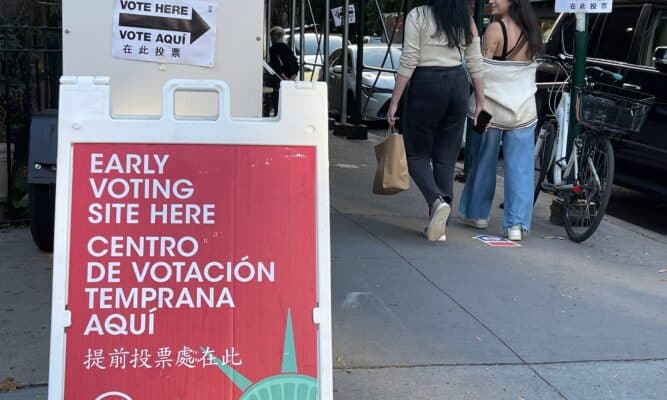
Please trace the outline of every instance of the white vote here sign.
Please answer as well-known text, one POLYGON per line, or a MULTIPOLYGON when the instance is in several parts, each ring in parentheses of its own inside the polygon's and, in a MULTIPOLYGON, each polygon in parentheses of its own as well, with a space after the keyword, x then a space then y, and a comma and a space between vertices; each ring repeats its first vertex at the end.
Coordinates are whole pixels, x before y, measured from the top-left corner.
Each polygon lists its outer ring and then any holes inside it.
POLYGON ((613 2, 612 0, 556 0, 555 9, 556 12, 578 13, 611 13, 613 2))
MULTIPOLYGON (((335 28, 336 27, 341 27, 343 24, 344 15, 342 6, 341 6, 331 9, 331 13, 333 18, 335 28)), ((349 5, 348 10, 348 24, 356 24, 356 10, 355 5, 349 5)))
POLYGON ((151 62, 181 64, 211 67, 214 61, 217 17, 217 0, 115 0, 112 40, 112 56, 116 58, 151 62))

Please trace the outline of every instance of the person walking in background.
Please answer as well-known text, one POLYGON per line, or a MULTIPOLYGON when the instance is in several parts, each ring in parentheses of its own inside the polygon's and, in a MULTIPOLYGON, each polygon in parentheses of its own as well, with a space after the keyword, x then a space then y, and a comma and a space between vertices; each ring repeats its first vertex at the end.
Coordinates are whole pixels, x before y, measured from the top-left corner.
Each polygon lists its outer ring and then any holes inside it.
POLYGON ((470 92, 468 75, 462 63, 464 56, 473 83, 477 109, 481 111, 485 106, 482 77, 482 59, 477 29, 471 17, 468 0, 429 0, 427 5, 415 8, 409 12, 405 20, 404 43, 396 82, 387 117, 389 124, 394 125, 399 102, 409 81, 407 104, 407 125, 404 134, 409 171, 412 178, 419 188, 429 207, 430 217, 425 233, 429 241, 445 240, 446 226, 451 210, 450 206, 453 195, 453 181, 455 165, 461 144, 470 92))
POLYGON ((285 33, 282 27, 276 26, 270 29, 270 36, 272 44, 269 50, 269 55, 270 59, 269 64, 278 76, 273 77, 271 83, 273 90, 271 97, 273 107, 275 115, 278 115, 279 94, 280 84, 281 80, 295 80, 299 69, 297 58, 288 45, 284 41, 284 37, 285 33))
MULTIPOLYGON (((536 88, 535 80, 536 68, 535 57, 545 50, 537 18, 528 0, 489 0, 495 21, 487 27, 482 44, 484 59, 485 90, 487 111, 494 117, 486 133, 473 135, 472 168, 468 175, 459 208, 466 225, 482 229, 487 227, 496 185, 496 171, 501 143, 503 147, 504 163, 504 217, 503 226, 504 234, 511 240, 522 240, 524 233, 530 231, 533 206, 534 178, 534 132, 537 119, 535 96, 536 88)), ((471 109, 475 110, 475 104, 471 103, 471 109)))

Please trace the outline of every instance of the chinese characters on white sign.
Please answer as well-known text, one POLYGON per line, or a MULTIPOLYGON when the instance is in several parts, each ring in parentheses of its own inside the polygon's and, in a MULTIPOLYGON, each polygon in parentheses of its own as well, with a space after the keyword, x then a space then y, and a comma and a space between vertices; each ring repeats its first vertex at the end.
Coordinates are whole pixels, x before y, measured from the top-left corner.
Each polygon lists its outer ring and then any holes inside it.
POLYGON ((580 13, 611 13, 613 0, 556 0, 555 12, 580 13))

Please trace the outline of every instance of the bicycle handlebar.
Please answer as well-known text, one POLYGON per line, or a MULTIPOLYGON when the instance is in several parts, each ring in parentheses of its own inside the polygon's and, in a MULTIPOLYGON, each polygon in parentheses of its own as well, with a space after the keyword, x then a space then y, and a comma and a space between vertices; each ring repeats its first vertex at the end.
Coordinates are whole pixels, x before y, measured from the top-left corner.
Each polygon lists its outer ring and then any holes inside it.
POLYGON ((621 74, 606 70, 600 67, 594 66, 593 66, 586 67, 586 70, 593 70, 598 72, 604 75, 606 75, 610 77, 616 81, 620 81, 623 80, 623 76, 621 74))
MULTIPOLYGON (((543 61, 554 62, 560 65, 568 74, 572 74, 573 65, 564 54, 559 54, 558 56, 554 56, 545 54, 541 59, 543 61)), ((624 77, 620 74, 612 71, 610 71, 597 66, 588 66, 584 69, 587 71, 595 71, 603 75, 605 75, 611 78, 615 81, 622 81, 624 77)))

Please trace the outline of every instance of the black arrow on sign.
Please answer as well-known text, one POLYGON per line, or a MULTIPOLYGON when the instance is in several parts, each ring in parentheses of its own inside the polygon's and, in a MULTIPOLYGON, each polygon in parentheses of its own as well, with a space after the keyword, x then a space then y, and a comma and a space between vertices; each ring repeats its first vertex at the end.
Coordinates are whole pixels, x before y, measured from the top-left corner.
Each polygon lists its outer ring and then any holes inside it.
POLYGON ((177 18, 120 13, 119 20, 119 26, 137 28, 174 31, 190 33, 190 45, 194 42, 211 28, 205 21, 193 8, 192 13, 192 17, 190 20, 177 18))

